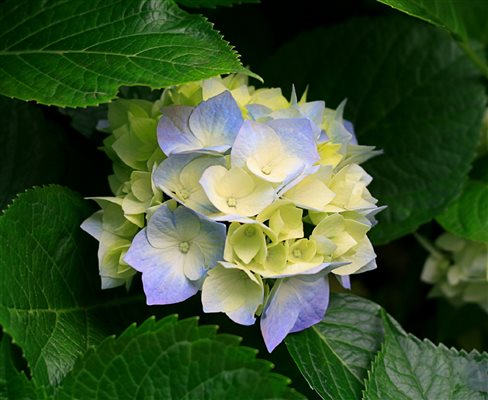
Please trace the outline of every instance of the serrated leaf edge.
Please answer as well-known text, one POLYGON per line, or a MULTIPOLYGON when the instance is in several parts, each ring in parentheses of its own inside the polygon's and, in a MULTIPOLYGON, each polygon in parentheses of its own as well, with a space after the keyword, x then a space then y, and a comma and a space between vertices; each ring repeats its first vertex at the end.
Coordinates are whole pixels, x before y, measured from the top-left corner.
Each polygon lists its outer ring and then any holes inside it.
POLYGON ((98 348, 114 343, 121 339, 128 339, 135 338, 139 330, 151 327, 148 331, 144 332, 141 336, 145 334, 151 334, 159 331, 169 324, 189 323, 193 325, 193 328, 199 330, 211 328, 211 333, 206 337, 196 339, 192 342, 196 343, 205 340, 214 340, 220 337, 231 337, 236 339, 235 343, 220 342, 227 346, 232 347, 238 347, 246 357, 248 362, 253 362, 261 365, 270 375, 282 381, 288 391, 300 394, 293 388, 289 386, 292 382, 290 378, 281 374, 272 371, 276 365, 265 359, 257 358, 259 351, 254 348, 240 344, 242 341, 242 337, 235 335, 226 333, 218 334, 218 325, 199 325, 200 316, 196 316, 183 319, 179 319, 178 314, 171 314, 158 320, 154 315, 149 317, 140 324, 134 323, 130 324, 120 335, 112 335, 108 336, 96 345, 89 346, 86 352, 78 357, 71 369, 56 388, 56 391, 62 390, 64 382, 75 372, 77 368, 84 358, 88 357, 97 352, 98 348))

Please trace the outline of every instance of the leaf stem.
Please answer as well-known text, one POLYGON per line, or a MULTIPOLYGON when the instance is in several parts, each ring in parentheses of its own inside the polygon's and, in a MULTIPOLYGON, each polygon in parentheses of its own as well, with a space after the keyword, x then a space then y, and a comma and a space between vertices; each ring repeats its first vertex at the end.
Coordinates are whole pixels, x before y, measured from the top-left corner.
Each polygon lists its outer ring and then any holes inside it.
POLYGON ((466 41, 458 41, 458 43, 463 50, 476 66, 483 74, 488 80, 488 66, 478 55, 466 41))
POLYGON ((436 257, 442 258, 443 256, 441 252, 439 252, 435 245, 426 238, 417 232, 414 232, 413 235, 415 238, 424 249, 436 257))

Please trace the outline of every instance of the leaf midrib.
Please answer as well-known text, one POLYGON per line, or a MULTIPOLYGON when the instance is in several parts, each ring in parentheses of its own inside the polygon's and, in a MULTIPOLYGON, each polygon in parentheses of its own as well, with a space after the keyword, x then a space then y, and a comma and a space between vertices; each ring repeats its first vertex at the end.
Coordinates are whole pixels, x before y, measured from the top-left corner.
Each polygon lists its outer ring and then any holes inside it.
POLYGON ((123 299, 112 299, 108 301, 101 303, 96 303, 91 305, 75 307, 61 308, 20 308, 4 306, 0 306, 2 308, 9 311, 21 313, 57 313, 86 312, 99 309, 114 307, 127 304, 135 303, 139 301, 144 301, 145 297, 141 294, 121 298, 123 299))
POLYGON ((330 345, 328 341, 324 335, 315 327, 317 326, 312 326, 312 328, 316 333, 319 337, 334 355, 348 372, 356 379, 358 383, 362 386, 362 382, 352 371, 347 364, 343 361, 342 357, 339 356, 330 345))
MULTIPOLYGON (((32 50, 10 51, 0 51, 0 56, 18 56, 28 54, 50 54, 63 56, 65 54, 82 54, 86 55, 117 56, 128 58, 137 58, 166 63, 172 63, 174 62, 159 59, 157 58, 145 56, 140 56, 139 53, 133 54, 126 54, 109 51, 103 51, 85 50, 32 50)), ((140 52, 145 52, 157 49, 166 48, 185 48, 191 50, 199 50, 206 51, 208 48, 194 46, 176 45, 171 44, 169 45, 161 45, 153 48, 145 49, 140 52)), ((178 64, 182 64, 179 61, 178 64)))
MULTIPOLYGON (((407 355, 403 346, 401 342, 400 344, 399 337, 401 336, 393 335, 392 335, 397 348, 400 350, 408 367, 410 374, 411 378, 412 377, 419 394, 421 395, 423 400, 429 400, 425 395, 423 387, 421 383, 418 379, 417 375, 414 370, 414 367, 411 362, 407 355)), ((414 341, 416 345, 418 349, 418 342, 414 341)), ((402 394, 406 394, 404 393, 402 392, 402 394)))

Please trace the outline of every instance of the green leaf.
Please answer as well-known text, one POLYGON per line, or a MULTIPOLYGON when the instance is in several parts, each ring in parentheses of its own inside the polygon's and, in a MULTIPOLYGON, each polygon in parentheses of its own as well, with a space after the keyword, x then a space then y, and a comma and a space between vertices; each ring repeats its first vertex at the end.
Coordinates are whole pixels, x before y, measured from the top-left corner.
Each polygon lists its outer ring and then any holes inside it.
POLYGON ((487 22, 488 8, 488 2, 481 0, 377 0, 383 3, 413 16, 424 20, 447 30, 463 40, 474 39, 484 43, 488 43, 488 26, 487 22))
POLYGON ((481 0, 377 0, 383 3, 413 16, 424 20, 445 29, 460 41, 460 45, 466 53, 480 70, 488 77, 488 66, 486 63, 486 57, 480 44, 488 45, 488 25, 485 18, 488 14, 488 2, 481 0))
POLYGON ((286 340, 286 344, 289 351, 301 372, 312 388, 318 392, 323 399, 344 400, 359 399, 364 386, 363 382, 367 376, 367 372, 376 352, 380 349, 383 338, 382 322, 379 313, 382 307, 372 302, 353 295, 335 294, 332 298, 324 320, 309 329, 296 334, 289 335, 286 340))
POLYGON ((45 104, 71 107, 96 105, 113 99, 121 85, 141 85, 158 88, 232 72, 248 72, 241 65, 235 52, 230 47, 203 17, 189 14, 181 10, 170 0, 135 0, 130 2, 119 0, 66 1, 62 0, 8 0, 0 4, 0 93, 25 100, 34 100, 45 104))
POLYGON ((220 6, 230 6, 242 4, 255 4, 260 2, 260 0, 176 0, 177 3, 183 6, 191 8, 214 8, 220 6))
POLYGON ((352 295, 337 294, 332 297, 327 314, 322 322, 300 333, 289 335, 286 341, 287 348, 303 375, 311 386, 323 399, 336 400, 366 399, 371 400, 425 400, 436 399, 469 400, 488 399, 488 355, 475 352, 467 353, 449 349, 442 345, 437 347, 427 340, 423 342, 411 335, 407 335, 393 318, 388 315, 380 306, 370 301, 352 295))
POLYGON ((0 342, 0 400, 19 399, 32 399, 37 398, 36 391, 32 382, 28 380, 24 373, 17 370, 14 364, 12 354, 12 345, 9 338, 5 334, 0 342))
POLYGON ((482 242, 488 242, 488 183, 474 180, 470 180, 467 185, 461 196, 447 208, 442 214, 437 217, 437 221, 441 224, 444 229, 456 235, 470 240, 482 242))
POLYGON ((427 340, 422 341, 411 335, 407 335, 401 332, 393 325, 388 316, 384 316, 385 336, 385 342, 375 360, 364 392, 363 399, 368 400, 412 400, 445 399, 468 400, 488 400, 488 354, 474 351, 470 353, 460 352, 453 349, 449 349, 442 345, 436 346, 427 340))
POLYGON ((41 384, 56 383, 72 366, 76 358, 87 350, 89 346, 99 343, 107 334, 115 333, 114 323, 126 323, 122 316, 129 313, 133 304, 142 303, 139 299, 123 296, 119 292, 101 293, 96 260, 96 251, 91 240, 78 226, 92 211, 81 197, 67 189, 55 185, 25 192, 18 197, 0 218, 0 325, 22 349, 34 379, 41 384))
POLYGON ((95 348, 88 351, 76 364, 73 370, 65 379, 55 398, 59 400, 76 398, 95 399, 133 399, 137 398, 166 399, 290 399, 304 399, 304 397, 287 387, 289 379, 270 372, 271 364, 264 360, 256 360, 256 350, 239 346, 240 338, 228 335, 216 335, 216 326, 198 326, 196 318, 177 321, 176 316, 171 316, 156 322, 154 318, 149 318, 139 327, 132 325, 118 338, 110 337, 95 348))
POLYGON ((261 74, 269 84, 281 86, 295 84, 300 92, 309 84, 309 99, 325 99, 329 107, 335 108, 344 98, 348 98, 345 113, 347 118, 353 122, 360 143, 376 146, 384 150, 384 154, 368 162, 364 167, 375 177, 370 188, 373 195, 379 199, 379 203, 389 205, 379 216, 380 223, 372 230, 372 238, 378 244, 387 242, 411 232, 440 213, 461 191, 478 143, 481 121, 486 100, 479 73, 453 40, 444 32, 407 18, 392 17, 375 19, 357 19, 339 26, 305 33, 279 50, 267 63, 261 74))
POLYGON ((59 180, 63 170, 64 156, 62 149, 63 137, 58 127, 52 123, 47 121, 39 107, 0 96, 0 116, 2 123, 0 138, 0 157, 1 161, 0 166, 0 211, 4 208, 16 194, 34 185, 53 183, 59 180))

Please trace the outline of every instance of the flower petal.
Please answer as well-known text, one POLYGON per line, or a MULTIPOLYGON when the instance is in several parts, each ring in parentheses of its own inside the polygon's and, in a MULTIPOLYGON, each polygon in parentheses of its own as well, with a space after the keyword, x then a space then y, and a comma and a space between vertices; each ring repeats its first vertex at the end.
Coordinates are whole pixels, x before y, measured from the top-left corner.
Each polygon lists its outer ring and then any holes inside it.
POLYGON ((235 140, 231 153, 231 162, 232 166, 238 167, 242 168, 246 166, 248 158, 255 155, 260 152, 266 154, 266 151, 275 151, 278 146, 278 152, 281 147, 280 141, 278 136, 274 130, 268 126, 264 124, 251 121, 245 121, 242 126, 235 140))
POLYGON ((83 222, 80 227, 83 230, 89 234, 95 239, 100 240, 103 230, 103 225, 102 221, 103 215, 103 211, 99 210, 93 214, 85 220, 83 222))
POLYGON ((198 290, 197 285, 186 278, 182 267, 181 269, 177 264, 172 264, 171 250, 165 251, 152 247, 147 238, 146 233, 146 229, 144 229, 136 235, 126 255, 124 260, 135 269, 143 273, 142 278, 144 290, 148 305, 157 304, 171 304, 183 301, 194 295, 198 290))
POLYGON ((284 339, 290 333, 300 331, 320 322, 323 318, 329 302, 329 289, 328 278, 322 274, 318 274, 314 276, 302 276, 284 279, 276 282, 272 290, 267 304, 261 317, 261 330, 267 348, 269 352, 273 351, 284 339))
POLYGON ((231 147, 238 132, 243 122, 242 114, 236 102, 228 90, 205 101, 199 104, 190 115, 189 124, 191 131, 200 142, 203 149, 218 146, 219 151, 225 151, 231 147))
POLYGON ((294 129, 310 130, 310 121, 303 119, 289 119, 283 120, 270 121, 266 124, 250 121, 245 121, 234 143, 231 153, 231 165, 242 168, 247 167, 253 174, 266 181, 276 183, 287 182, 296 177, 309 165, 314 162, 314 152, 317 153, 313 140, 310 136, 312 146, 306 146, 302 144, 296 149, 296 143, 304 140, 305 134, 294 129), (272 128, 271 123, 277 123, 279 132, 272 128), (296 141, 292 136, 298 136, 296 141))
MULTIPOLYGON (((211 166, 205 170, 201 177, 200 182, 207 196, 214 206, 220 211, 233 217, 237 215, 248 217, 256 215, 275 200, 276 194, 271 184, 256 178, 240 168, 233 168, 230 170, 220 166, 211 166)), ((225 217, 221 219, 225 221, 225 217)))
POLYGON ((317 150, 311 123, 307 118, 295 118, 293 119, 280 119, 272 120, 267 123, 277 133, 287 149, 291 149, 293 154, 305 160, 308 167, 318 161, 320 158, 317 150))
POLYGON ((157 131, 158 142, 160 147, 167 156, 174 153, 178 153, 203 147, 201 143, 191 132, 188 123, 193 108, 186 106, 170 106, 163 109, 163 114, 158 124, 157 131))
POLYGON ((348 275, 340 275, 334 274, 337 280, 344 289, 346 289, 350 290, 351 289, 351 285, 350 276, 348 275))
POLYGON ((347 275, 357 273, 365 272, 376 268, 375 260, 376 256, 372 245, 368 238, 364 237, 359 243, 348 252, 343 255, 340 260, 348 261, 350 263, 333 271, 333 272, 339 275, 347 275))
POLYGON ((326 183, 326 178, 328 174, 327 168, 322 167, 315 174, 306 176, 298 183, 283 194, 283 198, 290 200, 296 205, 303 208, 319 211, 323 210, 334 198, 337 195, 331 190, 330 190, 326 183))
POLYGON ((203 284, 202 291, 202 302, 204 312, 224 312, 235 322, 244 325, 251 325, 256 321, 255 314, 258 308, 262 305, 264 297, 264 289, 263 284, 259 276, 252 273, 243 267, 226 262, 222 262, 209 272, 203 284))
POLYGON ((175 154, 171 155, 158 166, 153 175, 154 185, 169 196, 195 211, 206 215, 217 212, 217 210, 208 199, 199 181, 203 172, 210 166, 217 165, 225 165, 225 158, 205 155, 194 153, 189 154, 175 154))
POLYGON ((224 224, 202 218, 200 218, 200 233, 192 241, 192 245, 198 246, 204 257, 204 266, 205 270, 210 270, 216 265, 218 261, 223 259, 224 248, 226 237, 226 227, 224 224))
POLYGON ((264 233, 258 224, 244 224, 234 231, 230 237, 228 244, 232 246, 237 256, 246 264, 250 263, 253 258, 260 252, 266 255, 266 241, 264 233))
POLYGON ((298 263, 293 263, 287 264, 281 271, 265 270, 260 272, 263 278, 285 278, 299 276, 316 275, 314 274, 328 272, 336 269, 348 263, 346 262, 332 262, 328 263, 316 262, 302 262, 298 263))
POLYGON ((195 245, 194 240, 189 246, 189 250, 185 254, 179 253, 175 253, 176 256, 174 260, 174 264, 181 263, 183 266, 183 270, 185 275, 188 279, 193 281, 197 281, 202 278, 205 274, 207 269, 205 263, 205 259, 204 255, 199 246, 195 245))

